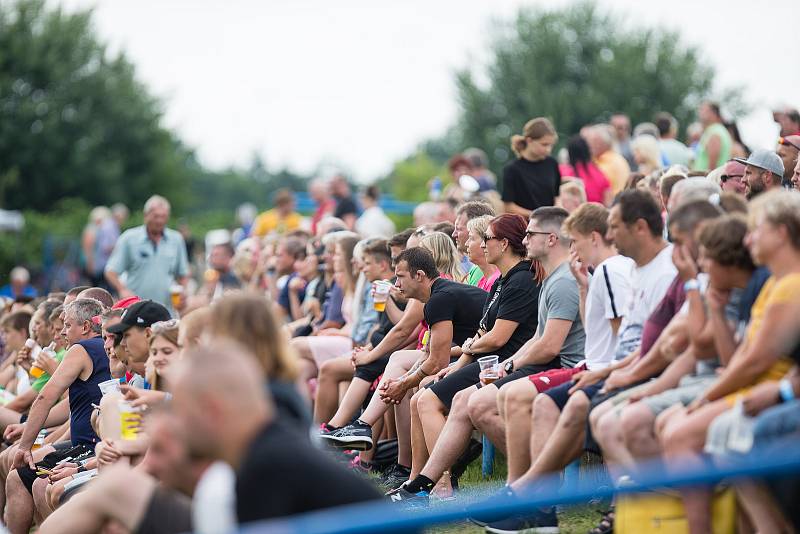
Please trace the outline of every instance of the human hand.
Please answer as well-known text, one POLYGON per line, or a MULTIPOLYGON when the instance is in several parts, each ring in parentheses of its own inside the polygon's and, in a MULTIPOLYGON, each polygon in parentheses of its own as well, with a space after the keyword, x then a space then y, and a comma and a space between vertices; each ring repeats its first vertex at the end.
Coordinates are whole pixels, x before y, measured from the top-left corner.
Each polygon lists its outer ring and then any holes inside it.
POLYGON ((351 357, 351 362, 354 368, 361 365, 365 365, 370 362, 370 357, 371 351, 363 349, 362 347, 358 347, 353 350, 351 357))
POLYGON ((672 259, 682 281, 685 282, 696 278, 699 271, 697 264, 690 251, 687 245, 676 246, 673 247, 672 259))
POLYGON ((27 372, 29 372, 33 364, 32 360, 30 357, 30 350, 24 347, 18 351, 17 350, 16 356, 15 363, 27 372))
POLYGON ((779 403, 781 399, 779 387, 779 382, 763 382, 752 389, 743 399, 743 409, 744 413, 750 416, 756 416, 764 410, 779 403))
POLYGON ((15 442, 21 437, 25 427, 25 423, 15 423, 7 426, 3 434, 3 438, 6 442, 11 443, 15 442))
POLYGON ((570 260, 569 264, 570 270, 577 282, 579 287, 583 288, 587 288, 589 283, 589 278, 588 268, 579 258, 577 253, 574 249, 570 251, 570 260))
POLYGON ((304 279, 298 276, 296 276, 290 280, 288 290, 298 293, 306 288, 306 283, 304 279))
POLYGON ((465 340, 462 345, 461 350, 462 354, 471 354, 470 349, 475 340, 475 338, 474 337, 470 337, 465 340))
POLYGON ((154 390, 147 390, 136 388, 126 384, 124 384, 119 387, 126 401, 130 401, 132 407, 137 408, 147 409, 165 402, 166 398, 165 392, 154 390))
POLYGON ((121 451, 115 447, 114 440, 106 439, 96 445, 96 457, 100 466, 106 466, 117 462, 123 455, 121 451))
POLYGON ((446 367, 440 371, 434 376, 436 376, 435 380, 436 382, 440 381, 446 377, 451 371, 452 373, 453 367, 451 366, 447 366, 449 367, 446 367))
POLYGON ((55 372, 59 364, 59 362, 54 358, 50 356, 48 350, 41 350, 33 361, 33 365, 43 370, 52 376, 55 372))
POLYGON ((706 292, 705 296, 711 312, 722 313, 730 300, 730 290, 723 290, 713 287, 709 287, 706 292))
POLYGON ((78 473, 79 468, 77 464, 71 463, 66 463, 55 466, 52 471, 54 473, 48 477, 51 483, 54 483, 66 478, 74 475, 78 473))
POLYGON ((567 394, 571 395, 579 390, 596 384, 605 378, 606 374, 601 371, 584 371, 576 374, 572 377, 574 384, 569 390, 567 394))
POLYGON ((404 379, 402 378, 388 379, 379 392, 382 401, 387 404, 399 404, 405 396, 409 388, 404 379))
POLYGON ((698 410, 711 402, 706 397, 701 395, 702 396, 698 397, 687 406, 686 411, 687 414, 690 414, 698 410))
POLYGON ((30 449, 26 449, 18 448, 14 456, 13 463, 13 468, 21 468, 27 466, 31 469, 35 471, 35 465, 33 460, 32 453, 30 449))
POLYGON ((614 391, 629 385, 631 381, 629 373, 624 370, 615 370, 609 375, 604 384, 602 390, 604 392, 609 392, 614 391))

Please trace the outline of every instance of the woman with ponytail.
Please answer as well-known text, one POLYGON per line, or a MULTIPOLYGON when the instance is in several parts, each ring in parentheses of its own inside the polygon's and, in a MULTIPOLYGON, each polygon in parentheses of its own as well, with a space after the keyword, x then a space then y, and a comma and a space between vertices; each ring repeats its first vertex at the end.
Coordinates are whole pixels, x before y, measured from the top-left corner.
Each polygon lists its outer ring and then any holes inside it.
POLYGON ((529 217, 532 211, 543 206, 553 206, 558 197, 561 178, 557 162, 550 154, 558 139, 555 128, 548 119, 539 117, 528 121, 524 126, 522 135, 514 135, 511 139, 511 147, 518 158, 504 167, 502 199, 507 213, 514 213, 529 217))

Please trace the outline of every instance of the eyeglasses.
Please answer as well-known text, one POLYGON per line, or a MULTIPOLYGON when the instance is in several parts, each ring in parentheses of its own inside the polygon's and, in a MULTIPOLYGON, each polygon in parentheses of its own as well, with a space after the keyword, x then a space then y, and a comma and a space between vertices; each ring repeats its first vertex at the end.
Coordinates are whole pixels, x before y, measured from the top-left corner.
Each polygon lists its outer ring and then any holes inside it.
POLYGON ((733 174, 729 175, 721 175, 719 180, 723 183, 727 182, 728 180, 741 181, 744 175, 733 174))
POLYGON ((799 151, 800 151, 800 146, 797 145, 793 143, 787 139, 783 137, 779 137, 778 140, 778 144, 782 145, 786 145, 790 146, 799 151))
POLYGON ((176 329, 179 325, 179 319, 172 319, 165 321, 161 321, 151 324, 151 331, 155 334, 159 334, 169 330, 176 329))
MULTIPOLYGON (((529 238, 533 236, 534 235, 556 235, 552 232, 534 231, 525 231, 525 236, 529 238)), ((555 238, 558 238, 557 234, 555 238)))

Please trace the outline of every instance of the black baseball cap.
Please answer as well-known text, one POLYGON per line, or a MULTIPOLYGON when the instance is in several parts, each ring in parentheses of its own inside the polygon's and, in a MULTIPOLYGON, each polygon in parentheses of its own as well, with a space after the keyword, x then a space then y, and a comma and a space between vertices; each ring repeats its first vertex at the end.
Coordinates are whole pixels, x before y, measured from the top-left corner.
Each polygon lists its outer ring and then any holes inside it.
POLYGON ((107 331, 114 334, 121 334, 132 327, 139 327, 144 328, 149 327, 156 322, 170 320, 171 316, 167 308, 160 304, 151 300, 143 300, 128 307, 124 312, 119 323, 109 327, 107 331))

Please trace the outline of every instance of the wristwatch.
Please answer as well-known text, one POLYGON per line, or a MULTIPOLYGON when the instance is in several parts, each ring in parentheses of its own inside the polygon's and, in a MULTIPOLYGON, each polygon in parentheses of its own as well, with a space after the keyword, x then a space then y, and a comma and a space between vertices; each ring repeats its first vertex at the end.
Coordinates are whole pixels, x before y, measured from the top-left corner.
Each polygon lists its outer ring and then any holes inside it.
POLYGON ((504 370, 506 374, 507 375, 511 374, 514 370, 514 361, 512 360, 508 360, 504 365, 504 370))
POLYGON ((687 281, 686 281, 683 286, 684 292, 687 293, 690 291, 695 290, 699 290, 700 288, 700 284, 698 280, 696 279, 691 279, 687 281))

